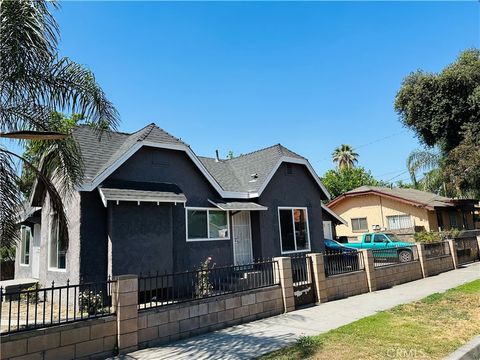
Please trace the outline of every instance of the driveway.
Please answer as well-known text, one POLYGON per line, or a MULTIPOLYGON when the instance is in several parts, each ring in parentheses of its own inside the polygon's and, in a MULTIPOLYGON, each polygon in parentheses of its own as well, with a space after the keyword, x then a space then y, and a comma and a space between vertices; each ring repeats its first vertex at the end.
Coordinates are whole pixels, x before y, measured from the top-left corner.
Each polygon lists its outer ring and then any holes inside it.
POLYGON ((319 334, 374 314, 379 311, 386 310, 398 305, 418 300, 434 293, 443 291, 480 278, 480 263, 476 262, 459 269, 423 279, 396 286, 392 288, 325 303, 320 305, 249 323, 228 328, 177 342, 164 346, 139 350, 123 356, 116 357, 116 359, 136 359, 140 360, 171 359, 251 359, 294 343, 300 336, 319 334))

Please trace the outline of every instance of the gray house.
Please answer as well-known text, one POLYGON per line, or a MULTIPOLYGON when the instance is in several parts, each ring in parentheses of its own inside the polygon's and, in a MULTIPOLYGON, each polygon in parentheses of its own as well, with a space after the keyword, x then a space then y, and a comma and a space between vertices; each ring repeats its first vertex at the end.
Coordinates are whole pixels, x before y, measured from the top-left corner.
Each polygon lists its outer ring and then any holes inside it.
POLYGON ((337 215, 323 207, 321 201, 329 198, 329 194, 306 159, 279 144, 231 159, 210 158, 197 156, 187 144, 165 132, 153 123, 134 133, 110 132, 100 138, 89 126, 80 126, 72 133, 79 145, 85 165, 85 181, 65 204, 69 221, 69 244, 59 237, 56 214, 50 211, 44 189, 37 185, 33 192, 31 208, 22 225, 22 240, 17 250, 16 278, 35 278, 46 284, 54 280, 62 284, 68 278, 75 283, 79 281, 102 281, 109 275, 162 271, 172 272, 195 268, 210 255, 216 264, 244 264, 260 258, 323 250, 324 226, 342 221, 337 215))

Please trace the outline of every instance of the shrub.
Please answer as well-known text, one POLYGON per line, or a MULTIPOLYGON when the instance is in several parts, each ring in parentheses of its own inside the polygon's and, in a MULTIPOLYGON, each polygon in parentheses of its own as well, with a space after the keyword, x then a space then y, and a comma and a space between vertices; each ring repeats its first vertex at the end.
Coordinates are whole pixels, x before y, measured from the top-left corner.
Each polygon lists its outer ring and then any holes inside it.
POLYGON ((206 260, 201 263, 197 273, 196 294, 199 297, 203 297, 207 296, 211 293, 213 289, 213 285, 209 278, 209 273, 210 265, 212 262, 212 257, 209 256, 206 260))
POLYGON ((103 295, 101 291, 97 293, 90 291, 79 292, 79 310, 82 312, 86 312, 90 315, 98 314, 102 312, 103 304, 103 295))
POLYGON ((38 282, 37 284, 29 287, 21 291, 28 291, 28 296, 27 295, 27 293, 21 293, 20 296, 20 300, 27 302, 27 297, 28 297, 28 302, 32 304, 37 302, 40 301, 39 292, 40 291, 34 291, 41 288, 40 284, 38 282))
POLYGON ((424 231, 418 232, 414 234, 414 238, 416 242, 425 243, 429 243, 443 241, 449 239, 453 239, 459 236, 461 232, 460 230, 456 229, 451 229, 453 230, 436 232, 434 231, 428 231, 430 232, 424 231))

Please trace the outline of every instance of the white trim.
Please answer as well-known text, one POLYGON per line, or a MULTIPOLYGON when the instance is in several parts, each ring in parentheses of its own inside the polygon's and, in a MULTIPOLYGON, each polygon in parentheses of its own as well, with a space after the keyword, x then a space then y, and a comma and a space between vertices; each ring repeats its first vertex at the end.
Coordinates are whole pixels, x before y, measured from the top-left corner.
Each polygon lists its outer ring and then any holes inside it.
POLYGON ((217 208, 209 207, 185 207, 185 216, 186 242, 210 241, 231 240, 230 216, 229 211, 224 211, 227 215, 227 221, 228 237, 222 238, 202 238, 188 239, 188 210, 199 210, 207 212, 207 235, 208 237, 210 234, 209 211, 222 211, 217 208))
POLYGON ((281 254, 289 254, 296 253, 307 252, 311 251, 311 240, 310 236, 309 227, 308 208, 306 207, 279 206, 277 209, 279 235, 280 241, 281 254), (295 250, 289 251, 283 251, 282 238, 280 218, 280 210, 292 210, 291 213, 292 219, 294 240, 295 250), (307 234, 308 238, 308 248, 306 249, 298 250, 297 247, 295 229, 295 224, 293 214, 294 209, 304 210, 306 215, 307 234))
POLYGON ((31 227, 25 225, 21 225, 20 234, 21 238, 20 245, 20 254, 19 265, 23 267, 30 267, 31 263, 31 257, 30 250, 32 246, 33 237, 32 235, 32 231, 31 227), (22 232, 26 230, 23 229, 28 229, 29 238, 28 255, 28 262, 22 262, 22 257, 24 260, 25 256, 24 252, 26 247, 25 246, 22 232))
POLYGON ((262 193, 282 163, 285 162, 305 165, 318 185, 329 199, 331 198, 329 193, 308 161, 309 160, 284 156, 280 158, 276 165, 264 182, 258 192, 254 193, 248 192, 225 191, 208 171, 192 150, 188 146, 180 144, 157 143, 141 141, 135 144, 116 160, 109 167, 105 169, 95 178, 90 182, 79 187, 77 191, 92 191, 96 188, 110 175, 142 147, 146 146, 165 149, 184 151, 207 179, 223 199, 224 198, 247 199, 259 197, 262 193))
POLYGON ((321 206, 323 210, 324 210, 337 219, 343 224, 347 226, 348 226, 348 222, 341 217, 339 215, 332 211, 332 210, 322 203, 321 206))

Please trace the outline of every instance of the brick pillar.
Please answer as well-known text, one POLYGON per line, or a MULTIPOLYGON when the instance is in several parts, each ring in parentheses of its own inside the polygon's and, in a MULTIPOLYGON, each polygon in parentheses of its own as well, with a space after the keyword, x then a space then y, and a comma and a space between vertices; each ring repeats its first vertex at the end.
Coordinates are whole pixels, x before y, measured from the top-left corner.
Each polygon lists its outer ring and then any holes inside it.
POLYGON ((322 253, 311 253, 306 255, 311 259, 313 277, 312 282, 314 286, 315 295, 315 299, 317 303, 323 303, 328 301, 326 286, 326 280, 324 264, 324 258, 322 253))
POLYGON ((372 251, 367 249, 363 249, 359 251, 361 251, 363 258, 364 265, 369 289, 370 292, 376 291, 377 287, 375 270, 374 263, 374 259, 372 251))
POLYGON ((112 295, 113 301, 112 300, 117 319, 117 344, 119 354, 124 354, 131 351, 137 350, 138 342, 138 279, 137 275, 122 275, 115 278, 116 282, 114 283, 112 295))
POLYGON ((276 257, 272 260, 277 261, 278 265, 278 271, 276 275, 280 283, 282 290, 282 294, 284 306, 284 311, 289 312, 295 310, 294 298, 293 283, 292 269, 291 264, 291 257, 276 257))
POLYGON ((425 253, 425 249, 424 244, 420 243, 416 243, 417 248, 418 256, 420 262, 422 273, 423 278, 425 278, 429 276, 428 273, 426 258, 425 253))
POLYGON ((452 257, 454 268, 455 269, 459 268, 458 267, 457 247, 457 243, 452 239, 448 239, 447 241, 449 246, 450 252, 452 257))

